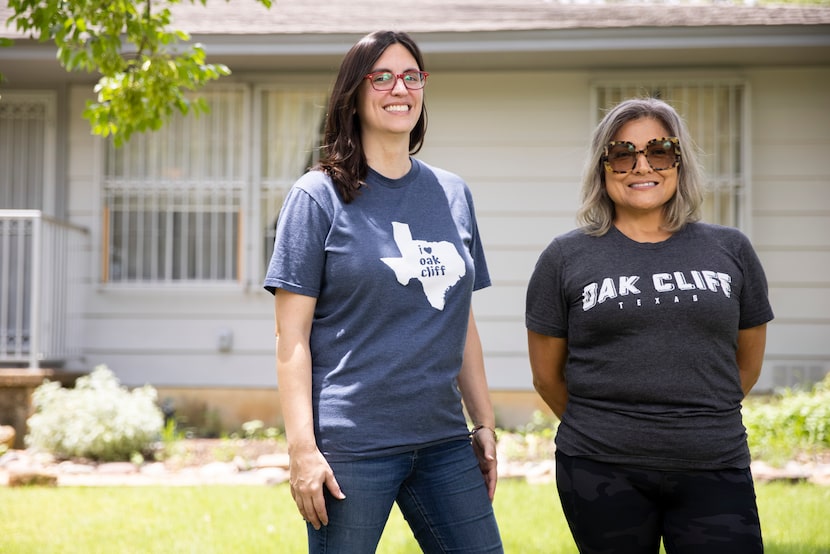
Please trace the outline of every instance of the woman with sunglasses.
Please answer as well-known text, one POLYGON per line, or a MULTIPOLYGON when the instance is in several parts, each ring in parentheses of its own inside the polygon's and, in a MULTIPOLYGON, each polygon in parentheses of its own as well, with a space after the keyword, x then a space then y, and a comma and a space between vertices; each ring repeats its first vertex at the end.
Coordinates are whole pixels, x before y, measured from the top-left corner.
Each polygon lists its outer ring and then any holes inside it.
POLYGON ((394 502, 398 504, 423 552, 503 552, 492 504, 497 478, 495 422, 485 374, 481 344, 471 308, 471 293, 490 284, 470 191, 459 177, 413 158, 423 144, 427 119, 423 93, 427 78, 420 49, 405 32, 375 32, 361 39, 345 56, 335 81, 326 116, 322 160, 291 187, 280 213, 274 250, 264 287, 275 294, 278 384, 290 457, 290 490, 300 513, 307 522, 309 553, 374 553, 394 502), (473 424, 470 432, 463 407, 473 424))
POLYGON ((765 346, 766 324, 773 318, 764 271, 748 239, 739 230, 698 222, 703 183, 693 143, 677 111, 661 100, 651 98, 626 100, 609 111, 594 131, 583 181, 579 228, 554 239, 540 256, 527 288, 526 311, 530 363, 536 390, 560 420, 556 438, 556 477, 561 504, 580 553, 658 554, 661 538, 668 553, 760 553, 763 549, 746 435, 741 418, 741 402, 759 378, 765 346))

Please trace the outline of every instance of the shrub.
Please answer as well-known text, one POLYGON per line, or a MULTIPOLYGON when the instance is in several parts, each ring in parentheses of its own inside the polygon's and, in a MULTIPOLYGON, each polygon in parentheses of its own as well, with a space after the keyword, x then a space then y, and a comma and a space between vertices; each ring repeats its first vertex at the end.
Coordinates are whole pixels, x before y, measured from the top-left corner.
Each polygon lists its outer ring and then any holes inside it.
POLYGON ((34 391, 32 399, 35 412, 28 420, 29 433, 25 438, 26 445, 35 449, 48 451, 59 458, 79 457, 102 461, 118 461, 136 459, 141 453, 149 452, 153 443, 160 435, 164 422, 163 414, 156 404, 157 392, 148 385, 129 392, 106 366, 97 366, 91 374, 77 379, 74 389, 62 388, 59 382, 46 381, 34 391))
MULTIPOLYGON (((251 420, 243 423, 242 426, 242 438, 254 440, 269 440, 280 439, 283 433, 277 427, 265 427, 264 421, 258 420, 251 420)), ((237 434, 231 434, 232 439, 237 436, 237 434)))
POLYGON ((541 459, 553 459, 555 452, 555 446, 554 441, 559 423, 557 416, 538 410, 534 410, 531 421, 524 425, 518 426, 513 429, 497 428, 498 446, 499 455, 505 459, 516 461, 525 461, 541 459))
POLYGON ((755 457, 776 461, 786 460, 797 454, 817 452, 830 448, 830 374, 823 381, 818 383, 809 391, 800 391, 786 390, 772 398, 750 399, 744 404, 743 415, 744 424, 747 429, 750 449, 755 457))

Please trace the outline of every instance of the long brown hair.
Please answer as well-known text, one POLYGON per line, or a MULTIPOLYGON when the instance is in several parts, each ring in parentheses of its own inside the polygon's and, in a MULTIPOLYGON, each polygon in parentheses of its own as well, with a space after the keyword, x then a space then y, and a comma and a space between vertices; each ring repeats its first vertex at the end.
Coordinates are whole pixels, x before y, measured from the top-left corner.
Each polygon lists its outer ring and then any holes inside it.
MULTIPOLYGON (((358 89, 384 51, 392 44, 401 44, 414 56, 420 70, 424 69, 423 58, 418 46, 407 33, 393 31, 377 31, 366 36, 354 45, 344 57, 332 91, 326 116, 322 156, 316 168, 326 173, 332 180, 344 202, 349 203, 357 196, 368 172, 368 166, 361 141, 361 124, 356 110, 358 89)), ((416 154, 422 147, 427 125, 426 107, 424 103, 419 119, 410 134, 409 149, 410 154, 416 154)))

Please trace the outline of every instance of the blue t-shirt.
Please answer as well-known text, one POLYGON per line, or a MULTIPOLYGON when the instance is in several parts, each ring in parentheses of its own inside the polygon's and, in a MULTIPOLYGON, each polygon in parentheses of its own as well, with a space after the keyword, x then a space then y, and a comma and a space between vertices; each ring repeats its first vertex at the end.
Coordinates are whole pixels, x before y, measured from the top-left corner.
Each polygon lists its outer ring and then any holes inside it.
POLYGON ((457 176, 412 158, 412 170, 401 179, 388 179, 370 169, 360 194, 350 203, 344 204, 328 176, 316 170, 303 175, 290 190, 279 215, 274 251, 264 284, 271 293, 277 288, 317 298, 310 339, 312 359, 312 399, 317 445, 330 462, 392 454, 466 436, 467 428, 456 379, 461 366, 473 290, 491 285, 478 231, 471 194, 466 184, 457 176))
POLYGON ((613 228, 602 237, 592 237, 577 229, 556 238, 541 254, 527 289, 526 328, 544 335, 568 338, 568 355, 565 370, 569 400, 557 433, 556 446, 566 455, 589 457, 606 462, 665 469, 715 469, 748 467, 750 458, 740 412, 743 395, 736 359, 738 330, 761 325, 773 319, 764 271, 748 239, 737 229, 695 222, 661 243, 637 243, 613 228))

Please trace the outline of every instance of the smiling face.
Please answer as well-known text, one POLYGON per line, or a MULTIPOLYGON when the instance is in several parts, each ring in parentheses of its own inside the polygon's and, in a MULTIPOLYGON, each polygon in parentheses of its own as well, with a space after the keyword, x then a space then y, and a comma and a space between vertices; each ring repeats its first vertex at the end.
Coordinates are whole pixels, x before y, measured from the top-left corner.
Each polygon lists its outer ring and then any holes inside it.
MULTIPOLYGON (((408 145, 410 133, 415 126, 421 114, 423 103, 423 89, 413 90, 407 89, 402 80, 398 79, 393 88, 388 91, 375 91, 369 81, 364 79, 358 92, 357 112, 361 122, 361 128, 364 142, 390 136, 405 139, 408 145)), ((372 67, 371 72, 388 71, 396 75, 412 70, 420 70, 416 60, 406 47, 396 42, 387 48, 372 67)))
MULTIPOLYGON (((634 169, 628 173, 620 174, 605 169, 605 184, 607 193, 615 205, 615 222, 651 217, 662 220, 663 216, 663 206, 676 194, 678 179, 678 167, 656 171, 652 169, 644 155, 638 155, 634 169)), ((651 118, 643 118, 626 122, 613 137, 613 141, 628 141, 635 145, 637 150, 642 150, 651 139, 669 136, 669 131, 658 121, 651 118)))

